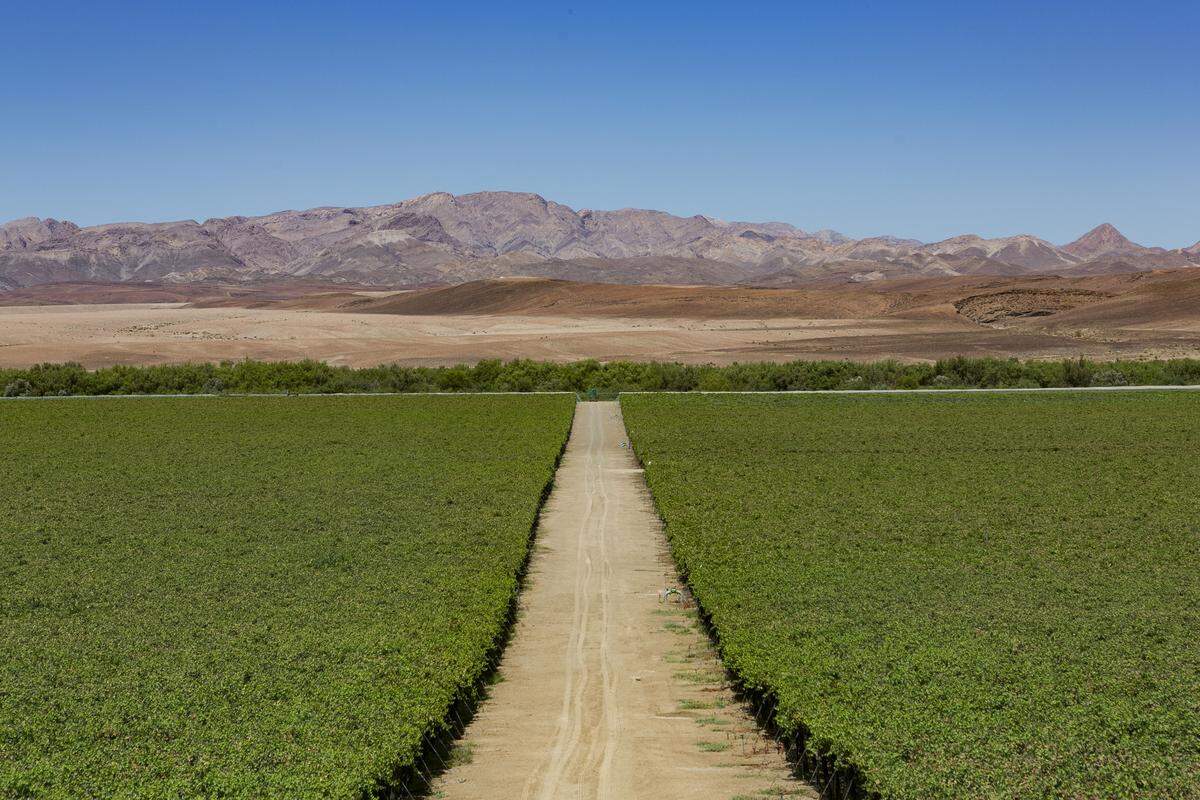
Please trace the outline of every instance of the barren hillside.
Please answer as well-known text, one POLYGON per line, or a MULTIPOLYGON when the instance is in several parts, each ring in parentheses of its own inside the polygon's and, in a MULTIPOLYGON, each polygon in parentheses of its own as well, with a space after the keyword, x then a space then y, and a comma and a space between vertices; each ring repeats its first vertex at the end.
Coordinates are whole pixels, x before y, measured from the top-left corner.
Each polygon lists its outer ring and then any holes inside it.
POLYGON ((250 282, 298 278, 395 287, 458 283, 487 278, 533 276, 608 283, 650 283, 790 285, 825 281, 858 282, 910 276, 1093 274, 1200 265, 1197 248, 1169 250, 1136 246, 1107 223, 1062 248, 1029 234, 992 239, 967 234, 932 243, 886 236, 854 240, 829 229, 811 233, 782 222, 729 222, 702 215, 680 217, 651 209, 577 210, 530 193, 481 192, 457 196, 439 192, 388 205, 369 207, 328 207, 256 216, 154 223, 126 222, 86 227, 52 219, 27 218, 0 225, 0 290, 59 282, 191 283, 201 281, 250 282))

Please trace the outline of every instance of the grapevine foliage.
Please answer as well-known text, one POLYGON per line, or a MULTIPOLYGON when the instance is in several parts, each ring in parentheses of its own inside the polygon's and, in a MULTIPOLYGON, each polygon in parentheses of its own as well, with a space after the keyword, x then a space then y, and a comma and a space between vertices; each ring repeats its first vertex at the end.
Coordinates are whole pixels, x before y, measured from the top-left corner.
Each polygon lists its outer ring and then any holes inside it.
POLYGON ((0 797, 261 798, 356 797, 369 791, 417 757, 424 735, 442 724, 454 696, 476 683, 505 624, 537 508, 569 429, 574 397, 231 398, 100 400, 0 404, 0 797))
POLYGON ((777 699, 777 720, 791 733, 808 732, 807 747, 859 768, 867 789, 888 798, 1200 798, 1200 396, 1132 392, 1099 395, 745 396, 626 395, 622 400, 625 418, 678 560, 715 627, 726 662, 747 684, 777 699))

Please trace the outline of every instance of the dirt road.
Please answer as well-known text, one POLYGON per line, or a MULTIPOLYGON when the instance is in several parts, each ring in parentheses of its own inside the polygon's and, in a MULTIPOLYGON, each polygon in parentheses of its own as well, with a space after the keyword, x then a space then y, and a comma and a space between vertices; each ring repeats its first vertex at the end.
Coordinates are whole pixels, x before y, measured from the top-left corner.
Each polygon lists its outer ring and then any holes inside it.
POLYGON ((662 589, 678 585, 660 527, 635 459, 628 447, 618 403, 580 403, 570 441, 541 525, 516 629, 500 668, 499 679, 459 746, 460 763, 439 778, 434 795, 455 800, 636 800, 643 798, 815 797, 807 785, 792 779, 775 744, 763 738, 724 685, 723 674, 693 610, 658 596, 662 589))

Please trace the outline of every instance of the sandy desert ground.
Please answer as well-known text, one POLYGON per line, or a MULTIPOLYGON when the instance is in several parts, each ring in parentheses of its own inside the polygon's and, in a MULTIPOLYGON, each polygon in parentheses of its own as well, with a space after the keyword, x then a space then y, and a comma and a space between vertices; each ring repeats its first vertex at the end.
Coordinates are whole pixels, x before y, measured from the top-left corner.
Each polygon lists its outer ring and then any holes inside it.
POLYGON ((925 360, 951 356, 1088 357, 1200 357, 1200 269, 1080 279, 992 278, 893 281, 870 285, 785 289, 631 286, 540 280, 493 280, 434 290, 398 293, 306 287, 230 289, 87 286, 46 287, 0 296, 0 366, 25 366, 41 362, 77 361, 89 367, 233 359, 314 359, 355 366, 394 362, 411 365, 441 365, 491 358, 675 360, 694 363, 832 358, 925 360))
POLYGON ((816 798, 816 792, 793 776, 777 743, 766 737, 725 683, 723 670, 694 607, 664 600, 660 592, 680 585, 660 523, 628 440, 617 402, 582 404, 543 516, 513 638, 499 666, 499 680, 462 739, 473 758, 448 770, 436 783, 434 796, 448 800, 572 800, 590 798, 636 799, 696 797, 700 780, 705 798, 763 797, 816 798))

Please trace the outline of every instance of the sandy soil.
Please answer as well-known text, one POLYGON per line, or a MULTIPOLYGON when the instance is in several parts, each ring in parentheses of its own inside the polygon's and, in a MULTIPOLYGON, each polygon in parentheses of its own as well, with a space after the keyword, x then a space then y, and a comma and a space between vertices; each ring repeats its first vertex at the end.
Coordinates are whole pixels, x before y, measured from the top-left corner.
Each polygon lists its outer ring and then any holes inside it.
POLYGON ((739 796, 816 796, 807 785, 792 778, 776 745, 762 736, 734 699, 693 609, 659 599, 661 589, 678 585, 658 520, 627 440, 618 404, 580 403, 568 448, 543 517, 515 632, 499 668, 500 679, 467 730, 459 750, 471 758, 440 776, 433 795, 454 800, 629 800, 689 797, 728 798, 739 796))
POLYGON ((1127 330, 1113 337, 1111 325, 1051 334, 1039 329, 994 329, 953 317, 840 319, 716 319, 596 316, 510 315, 404 315, 268 308, 194 308, 170 303, 0 307, 0 366, 24 366, 47 361, 78 361, 89 367, 249 358, 268 359, 314 358, 354 367, 394 362, 412 365, 435 365, 471 362, 486 358, 679 360, 692 363, 829 358, 876 359, 931 359, 953 355, 1014 355, 1032 357, 1139 355, 1200 355, 1200 339, 1193 328, 1127 330))
POLYGON ((44 361, 74 360, 91 366, 247 358, 276 359, 314 358, 354 366, 390 363, 441 365, 491 358, 676 360, 691 363, 832 358, 926 360, 956 355, 1037 357, 1200 357, 1200 269, 1067 279, 1053 276, 900 280, 787 289, 589 284, 543 279, 493 280, 420 291, 392 292, 323 285, 173 286, 82 284, 44 286, 0 295, 0 366, 22 366, 44 361))
POLYGON ((239 305, 286 302, 291 299, 318 297, 335 289, 340 297, 361 297, 384 298, 403 293, 399 291, 383 291, 375 287, 344 285, 331 286, 328 282, 292 279, 285 281, 266 281, 244 284, 225 284, 204 282, 175 284, 70 282, 38 285, 0 292, 0 306, 199 302, 212 303, 228 302, 239 305))

